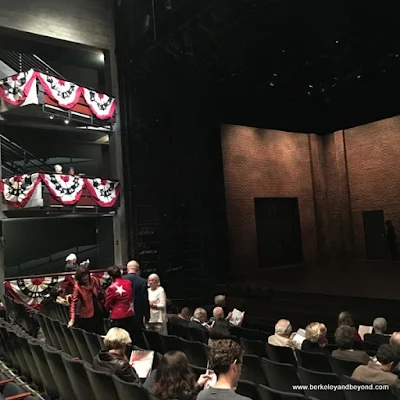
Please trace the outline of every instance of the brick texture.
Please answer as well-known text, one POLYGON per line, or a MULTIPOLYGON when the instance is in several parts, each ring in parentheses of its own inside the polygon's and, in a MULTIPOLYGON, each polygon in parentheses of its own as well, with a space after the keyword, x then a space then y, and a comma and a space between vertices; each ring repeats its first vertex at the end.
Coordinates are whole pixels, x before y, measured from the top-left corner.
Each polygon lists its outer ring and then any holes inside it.
POLYGON ((71 0, 67 1, 45 0, 36 0, 32 1, 22 0, 2 0, 1 4, 0 21, 0 26, 3 27, 54 38, 100 48, 109 49, 113 48, 114 37, 112 25, 112 0, 71 0))
POLYGON ((230 266, 233 274, 250 276, 259 274, 257 243, 254 208, 254 197, 298 197, 304 258, 306 262, 311 262, 317 258, 365 258, 364 230, 362 216, 363 211, 383 209, 386 219, 391 219, 400 232, 400 174, 396 165, 400 157, 400 117, 395 117, 366 125, 336 132, 322 137, 311 134, 300 134, 238 126, 223 125, 221 136, 224 168, 225 188, 230 254, 230 266))

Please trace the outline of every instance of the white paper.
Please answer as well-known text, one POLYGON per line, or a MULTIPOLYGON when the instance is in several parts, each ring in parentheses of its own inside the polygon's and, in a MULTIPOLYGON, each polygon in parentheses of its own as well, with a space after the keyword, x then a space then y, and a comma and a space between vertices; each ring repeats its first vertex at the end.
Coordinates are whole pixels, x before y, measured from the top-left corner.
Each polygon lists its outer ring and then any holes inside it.
POLYGON ((208 389, 213 387, 216 384, 217 380, 217 375, 212 371, 208 370, 207 369, 206 374, 211 376, 211 379, 207 380, 204 386, 204 389, 208 389))
POLYGON ((235 308, 234 309, 232 312, 232 314, 230 320, 229 320, 232 325, 238 326, 242 321, 244 317, 245 312, 243 310, 243 312, 235 308))
POLYGON ((154 356, 154 351, 140 350, 133 350, 131 354, 130 361, 130 365, 135 368, 137 375, 138 373, 139 378, 146 378, 150 375, 152 368, 154 356))
POLYGON ((298 344, 300 347, 305 339, 305 330, 303 329, 298 329, 298 330, 292 340, 297 344, 298 344))
POLYGON ((370 326, 359 325, 359 327, 358 332, 362 340, 364 340, 364 335, 372 333, 374 327, 370 326))

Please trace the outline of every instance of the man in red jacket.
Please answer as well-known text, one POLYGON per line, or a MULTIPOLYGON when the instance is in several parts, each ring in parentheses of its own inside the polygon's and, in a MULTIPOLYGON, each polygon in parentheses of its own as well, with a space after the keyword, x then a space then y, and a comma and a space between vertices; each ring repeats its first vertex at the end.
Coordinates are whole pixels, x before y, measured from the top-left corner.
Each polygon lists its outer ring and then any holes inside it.
POLYGON ((134 331, 134 323, 133 319, 134 313, 132 286, 130 282, 122 278, 120 269, 116 266, 111 266, 107 271, 113 282, 107 289, 106 296, 105 307, 107 311, 111 311, 110 318, 112 327, 117 327, 125 329, 130 335, 133 341, 134 331))

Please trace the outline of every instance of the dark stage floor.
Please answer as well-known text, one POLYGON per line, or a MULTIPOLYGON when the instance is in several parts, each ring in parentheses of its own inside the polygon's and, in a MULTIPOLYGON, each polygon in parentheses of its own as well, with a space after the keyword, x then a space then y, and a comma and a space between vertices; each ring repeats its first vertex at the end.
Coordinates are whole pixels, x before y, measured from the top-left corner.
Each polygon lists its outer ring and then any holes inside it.
POLYGON ((250 281, 246 283, 259 285, 264 283, 266 287, 277 290, 306 293, 336 295, 350 297, 361 297, 381 299, 391 299, 400 300, 400 262, 378 261, 362 261, 358 262, 332 262, 313 265, 307 265, 279 268, 267 271, 263 274, 263 278, 256 281, 250 281))

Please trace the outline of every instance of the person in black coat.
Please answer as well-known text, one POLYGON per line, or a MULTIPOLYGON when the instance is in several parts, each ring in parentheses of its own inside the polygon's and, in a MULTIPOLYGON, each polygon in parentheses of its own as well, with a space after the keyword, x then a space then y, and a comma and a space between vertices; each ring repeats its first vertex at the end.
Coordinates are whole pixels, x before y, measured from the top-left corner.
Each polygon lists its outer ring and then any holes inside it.
POLYGON ((147 280, 140 276, 140 267, 138 262, 134 260, 127 263, 127 274, 123 276, 123 280, 124 279, 131 281, 133 288, 133 293, 135 330, 136 332, 134 339, 134 344, 140 347, 144 348, 145 345, 141 330, 144 329, 144 325, 143 320, 148 320, 150 311, 149 308, 148 293, 148 289, 147 280))

